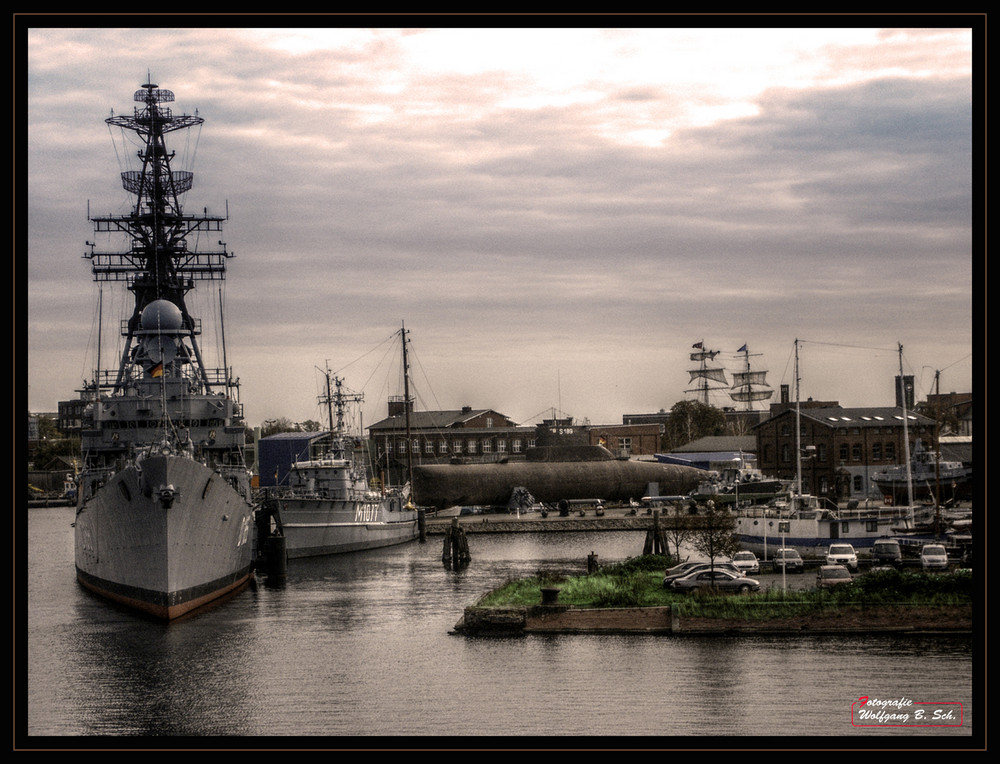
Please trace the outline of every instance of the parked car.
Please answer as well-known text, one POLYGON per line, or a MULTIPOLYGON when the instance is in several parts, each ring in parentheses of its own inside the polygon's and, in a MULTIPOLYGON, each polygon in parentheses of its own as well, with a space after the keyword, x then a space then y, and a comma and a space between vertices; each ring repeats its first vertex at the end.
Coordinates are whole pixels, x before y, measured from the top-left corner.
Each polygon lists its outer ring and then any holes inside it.
POLYGON ((746 574, 759 574, 759 562, 754 553, 750 551, 739 551, 731 559, 732 564, 746 574))
POLYGON ((687 571, 699 564, 704 564, 700 561, 685 561, 667 569, 664 575, 675 575, 687 571))
POLYGON ((804 561, 796 550, 791 548, 779 548, 774 554, 772 558, 772 564, 776 572, 783 570, 787 572, 794 572, 803 573, 805 568, 804 561))
POLYGON ((947 552, 944 546, 940 544, 925 544, 921 550, 920 557, 921 565, 924 570, 947 570, 949 565, 947 552))
POLYGON ((902 565, 902 557, 900 544, 897 540, 888 538, 880 538, 874 542, 872 550, 872 562, 873 566, 881 566, 885 565, 898 566, 902 565))
POLYGON ((674 568, 668 570, 664 578, 663 583, 664 587, 670 587, 671 583, 678 578, 685 577, 694 573, 713 570, 729 572, 739 576, 745 575, 742 571, 731 563, 727 562, 717 562, 713 565, 705 562, 690 563, 686 569, 674 573, 670 572, 676 569, 674 568))
POLYGON ((759 581, 731 571, 718 569, 714 570, 701 570, 673 580, 670 585, 673 590, 681 592, 691 592, 697 589, 713 589, 724 592, 748 593, 752 591, 759 591, 760 587, 759 581))
POLYGON ((840 543, 836 544, 831 544, 826 555, 826 565, 843 565, 853 572, 857 572, 858 568, 858 561, 856 553, 852 545, 845 543, 840 543))
POLYGON ((848 585, 852 583, 853 579, 848 568, 842 565, 823 565, 817 570, 817 588, 832 588, 837 586, 848 585))

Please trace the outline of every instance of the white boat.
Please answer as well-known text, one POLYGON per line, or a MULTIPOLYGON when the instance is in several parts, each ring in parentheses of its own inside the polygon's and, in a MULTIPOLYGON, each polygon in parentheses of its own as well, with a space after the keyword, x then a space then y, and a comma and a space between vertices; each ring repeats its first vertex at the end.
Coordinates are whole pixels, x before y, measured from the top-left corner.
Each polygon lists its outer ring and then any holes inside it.
MULTIPOLYGON (((273 533, 284 538, 284 550, 288 559, 338 554, 391 546, 412 541, 418 537, 420 511, 411 505, 409 483, 399 488, 383 488, 370 472, 369 461, 361 450, 361 438, 347 434, 344 424, 344 409, 349 402, 361 400, 360 394, 344 392, 340 378, 334 378, 335 391, 331 391, 330 374, 326 372, 327 394, 325 398, 330 414, 330 432, 328 438, 316 440, 321 451, 307 459, 293 462, 283 485, 267 489, 262 505, 263 523, 273 533)), ((405 369, 406 337, 403 328, 403 348, 405 369)))
POLYGON ((912 515, 907 507, 824 508, 815 496, 794 496, 787 502, 777 502, 771 505, 743 507, 736 515, 736 531, 742 547, 766 558, 778 547, 792 547, 804 557, 822 557, 831 543, 841 542, 850 543, 858 550, 869 552, 877 538, 898 535, 900 528, 912 528, 912 515))

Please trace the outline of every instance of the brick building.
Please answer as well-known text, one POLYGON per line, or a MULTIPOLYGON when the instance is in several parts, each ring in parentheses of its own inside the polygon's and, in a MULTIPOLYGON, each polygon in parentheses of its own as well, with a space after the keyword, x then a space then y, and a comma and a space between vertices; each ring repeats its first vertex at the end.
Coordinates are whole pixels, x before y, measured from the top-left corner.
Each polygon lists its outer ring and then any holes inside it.
POLYGON ((534 446, 536 427, 520 427, 507 416, 492 409, 474 409, 469 406, 453 410, 429 411, 414 411, 409 401, 409 439, 407 439, 406 404, 400 395, 389 400, 388 417, 368 427, 371 454, 379 470, 387 471, 389 481, 402 481, 408 461, 415 465, 443 463, 455 458, 475 462, 490 462, 502 459, 522 456, 525 449, 534 446))
MULTIPOLYGON (((809 401, 800 404, 802 463, 802 492, 837 500, 883 498, 870 481, 874 473, 905 461, 902 408, 843 408, 834 403, 809 401)), ((797 475, 795 419, 795 406, 778 404, 772 407, 772 417, 755 427, 757 443, 757 466, 767 475, 794 481, 797 475)), ((918 440, 930 449, 936 448, 934 420, 907 410, 907 425, 911 454, 918 440)))

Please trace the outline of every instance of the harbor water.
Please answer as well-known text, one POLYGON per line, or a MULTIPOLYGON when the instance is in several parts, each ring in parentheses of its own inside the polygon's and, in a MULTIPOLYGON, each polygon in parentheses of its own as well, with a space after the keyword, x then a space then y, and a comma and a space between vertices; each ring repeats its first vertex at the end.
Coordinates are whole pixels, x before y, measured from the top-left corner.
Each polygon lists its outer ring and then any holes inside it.
POLYGON ((969 746, 976 734, 973 637, 900 635, 705 637, 634 635, 530 635, 506 638, 471 638, 451 634, 465 607, 508 579, 545 570, 585 571, 589 553, 605 564, 642 553, 643 531, 469 535, 472 561, 464 570, 449 570, 442 564, 440 537, 382 550, 290 562, 284 584, 257 583, 220 606, 168 625, 146 620, 99 599, 77 585, 74 578, 72 508, 38 508, 27 511, 26 626, 19 635, 24 745, 94 746, 102 736, 133 737, 134 747, 170 748, 182 737, 186 747, 212 746, 211 737, 229 737, 228 747, 297 746, 332 748, 361 746, 422 747, 436 742, 495 748, 531 746, 543 738, 560 747, 694 747, 696 737, 837 738, 817 746, 874 745, 888 736, 894 744, 969 746), (961 716, 949 723, 899 726, 858 723, 851 706, 862 696, 893 701, 949 703, 961 716))

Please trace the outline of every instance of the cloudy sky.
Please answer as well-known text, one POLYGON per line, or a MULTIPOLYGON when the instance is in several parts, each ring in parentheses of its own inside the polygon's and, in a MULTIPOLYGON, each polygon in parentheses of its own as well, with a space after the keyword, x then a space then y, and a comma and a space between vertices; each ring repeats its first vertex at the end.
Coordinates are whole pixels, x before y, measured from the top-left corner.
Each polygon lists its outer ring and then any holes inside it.
MULTIPOLYGON (((131 113, 133 92, 148 78, 175 93, 174 113, 198 113, 206 124, 187 141, 174 136, 175 168, 196 172, 187 210, 230 215, 224 234, 232 258, 225 287, 227 360, 241 379, 247 421, 322 419, 317 403, 324 365, 365 396, 364 425, 385 417, 385 396, 403 392, 384 358, 386 342, 404 321, 412 342, 417 408, 492 408, 528 425, 556 410, 591 423, 619 423, 623 414, 657 411, 688 397, 691 346, 702 340, 731 369, 745 343, 774 386, 793 383, 794 341, 800 339, 801 394, 850 406, 892 405, 902 343, 904 370, 917 379, 918 399, 930 392, 939 369, 942 392, 973 390, 974 128, 973 35, 969 29, 683 28, 335 28, 351 18, 329 17, 331 28, 34 28, 25 30, 27 208, 28 408, 50 412, 94 373, 97 289, 83 254, 88 240, 108 249, 121 243, 95 237, 88 215, 127 211, 130 200, 117 178, 136 152, 104 123, 109 114, 131 113)), ((105 329, 131 312, 126 296, 104 288, 105 329)), ((190 306, 205 318, 219 298, 215 285, 205 285, 190 306)), ((107 330, 101 344, 105 366, 120 338, 107 330)), ((207 354, 217 351, 217 339, 204 337, 207 354)))

